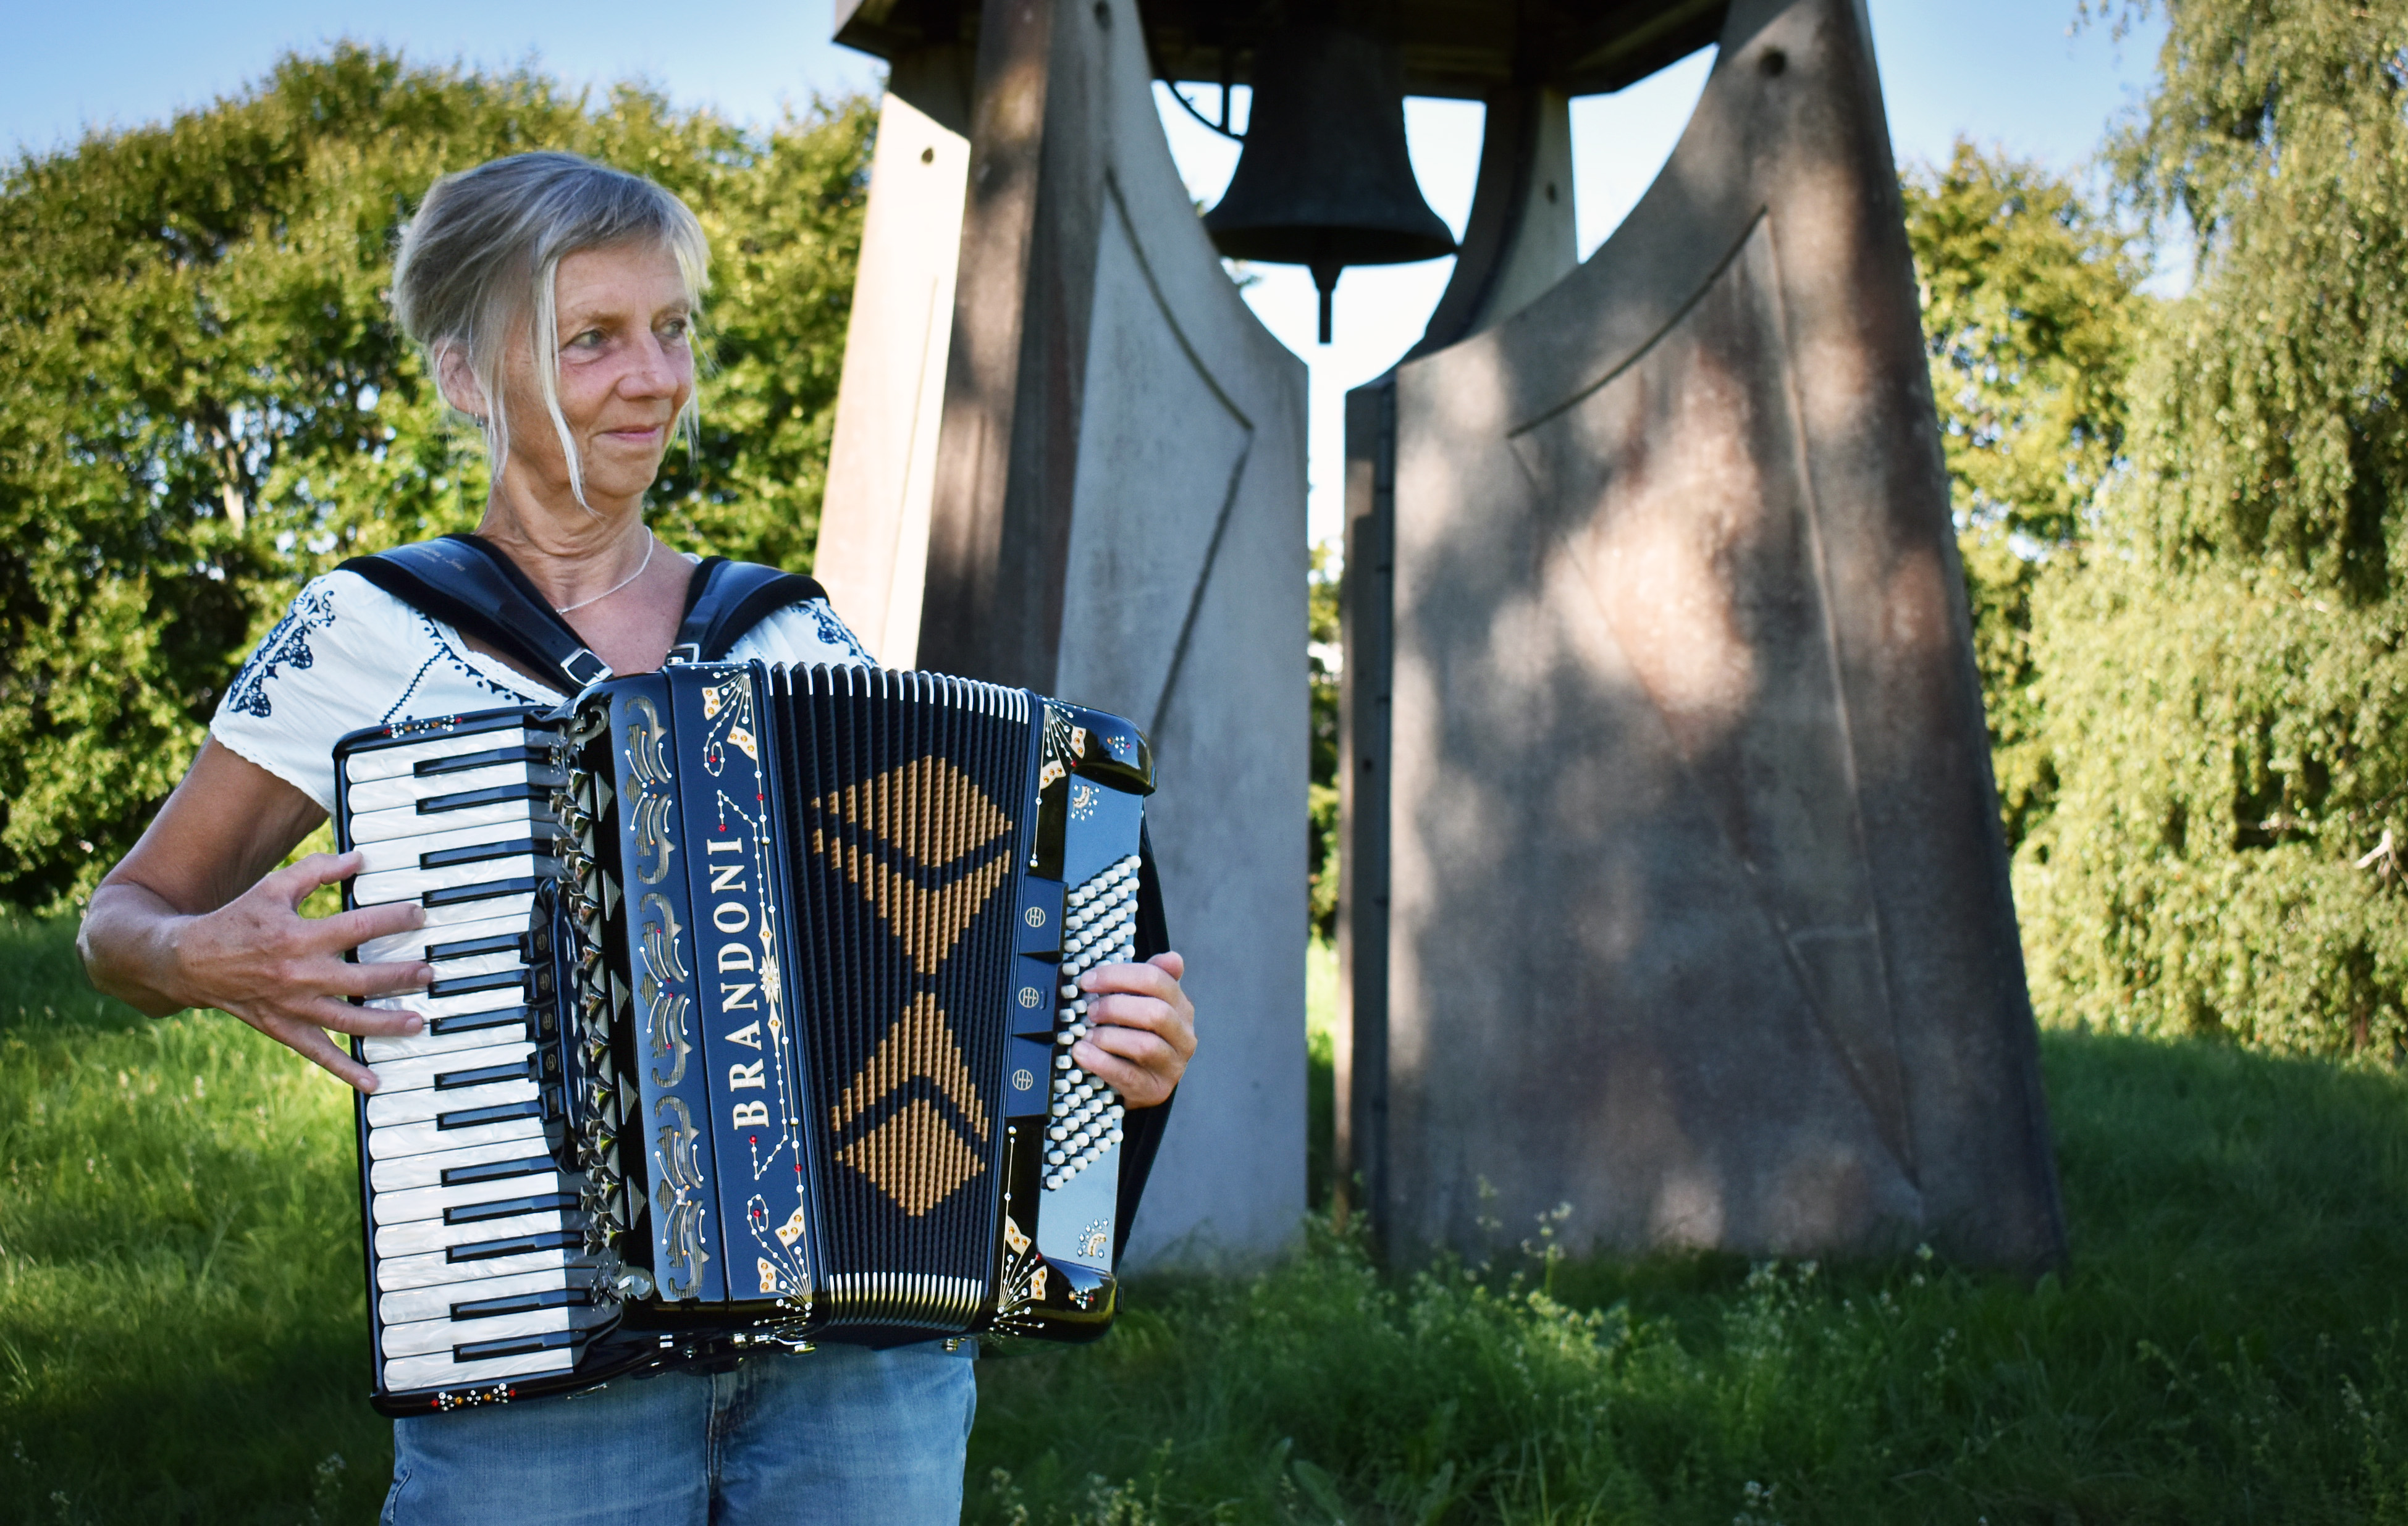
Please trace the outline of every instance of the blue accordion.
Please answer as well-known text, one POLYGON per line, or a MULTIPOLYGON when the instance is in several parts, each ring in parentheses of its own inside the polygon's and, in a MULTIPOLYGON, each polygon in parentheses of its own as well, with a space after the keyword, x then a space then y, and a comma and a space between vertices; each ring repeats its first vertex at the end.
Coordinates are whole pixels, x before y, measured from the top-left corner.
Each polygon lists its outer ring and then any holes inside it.
POLYGON ((1023 691, 919 672, 691 663, 594 685, 561 712, 503 711, 360 732, 337 747, 338 837, 368 857, 346 905, 418 900, 428 925, 362 949, 363 958, 428 958, 436 969, 421 1034, 355 1043, 381 1083, 358 1109, 377 1407, 395 1415, 573 1389, 677 1361, 831 1339, 889 1344, 991 1331, 1072 1342, 1100 1336, 1114 1317, 1124 1104, 1071 1057, 1087 1015, 1076 977, 1092 965, 1138 957, 1143 805, 1154 784, 1147 742, 1127 721, 1023 691))

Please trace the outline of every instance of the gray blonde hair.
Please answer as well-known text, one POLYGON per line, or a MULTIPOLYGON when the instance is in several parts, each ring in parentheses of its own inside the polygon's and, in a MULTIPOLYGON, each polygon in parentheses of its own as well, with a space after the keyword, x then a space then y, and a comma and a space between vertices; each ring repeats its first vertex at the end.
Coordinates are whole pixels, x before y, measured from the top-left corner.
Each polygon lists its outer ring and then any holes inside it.
MULTIPOLYGON (((664 250, 674 257, 697 317, 709 279, 709 242, 695 216, 677 196, 649 179, 564 152, 536 151, 501 158, 437 179, 404 231, 394 266, 392 299, 402 331, 423 349, 439 387, 445 359, 455 350, 464 358, 487 400, 480 423, 496 477, 510 449, 502 385, 508 345, 523 326, 528 335, 541 393, 566 459, 573 492, 583 505, 581 460, 560 406, 555 275, 562 259, 579 251, 630 244, 664 250)), ((698 414, 691 395, 676 423, 693 449, 698 414)))

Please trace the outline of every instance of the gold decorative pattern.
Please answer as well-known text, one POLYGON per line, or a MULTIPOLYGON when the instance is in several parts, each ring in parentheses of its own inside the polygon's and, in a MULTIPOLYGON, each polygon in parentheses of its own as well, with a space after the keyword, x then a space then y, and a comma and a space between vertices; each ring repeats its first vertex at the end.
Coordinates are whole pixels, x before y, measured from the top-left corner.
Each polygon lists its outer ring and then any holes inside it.
POLYGON ((839 1131, 880 1101, 916 1079, 926 1077, 965 1116, 982 1142, 989 1134, 984 1107, 951 1032, 950 1022, 930 992, 918 995, 882 1039, 877 1049, 841 1093, 831 1125, 839 1131))
POLYGON ((846 788, 813 803, 824 819, 836 818, 856 830, 850 835, 826 824, 811 833, 812 850, 838 863, 899 938, 918 973, 931 976, 943 963, 1010 871, 1009 844, 998 846, 1013 824, 961 770, 933 755, 897 766, 864 783, 846 788), (944 884, 928 884, 924 880, 983 851, 990 856, 944 884), (886 846, 898 865, 860 840, 864 835, 886 846))
POLYGON ((1003 1235, 1006 1250, 1000 1272, 1000 1292, 996 1308, 995 1328, 1008 1333, 1035 1332, 1041 1321, 1047 1267, 1042 1256, 1035 1251, 1032 1239, 1019 1225, 1009 1210, 1003 1217, 1003 1235))
POLYGON ((951 1124, 926 1098, 915 1098, 876 1129, 838 1153, 838 1159, 860 1173, 913 1218, 924 1215, 985 1169, 982 1162, 961 1139, 951 1124))
MULTIPOLYGON (((981 1143, 987 1138, 990 1126, 985 1109, 942 1011, 932 994, 921 993, 890 1028, 866 1063, 843 1090, 831 1120, 831 1130, 840 1132, 879 1103, 919 1079, 928 1079, 968 1122, 981 1143)), ((922 1097, 837 1155, 913 1216, 925 1213, 985 1168, 976 1152, 959 1137, 956 1126, 922 1097)))

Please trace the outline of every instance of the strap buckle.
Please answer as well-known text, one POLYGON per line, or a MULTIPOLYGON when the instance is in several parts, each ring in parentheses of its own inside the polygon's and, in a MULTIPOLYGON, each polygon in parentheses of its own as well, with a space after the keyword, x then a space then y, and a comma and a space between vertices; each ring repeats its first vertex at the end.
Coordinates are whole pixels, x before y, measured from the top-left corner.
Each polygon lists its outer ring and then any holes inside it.
POLYGON ((581 647, 559 662, 561 670, 571 678, 577 688, 580 690, 612 677, 612 670, 589 649, 581 647))

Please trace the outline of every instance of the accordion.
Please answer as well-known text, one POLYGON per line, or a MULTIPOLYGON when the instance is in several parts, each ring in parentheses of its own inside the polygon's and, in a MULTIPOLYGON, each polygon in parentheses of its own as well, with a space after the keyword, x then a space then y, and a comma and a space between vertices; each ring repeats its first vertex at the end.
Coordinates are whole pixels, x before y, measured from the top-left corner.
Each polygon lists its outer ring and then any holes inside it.
POLYGON ((828 1339, 886 1344, 992 1331, 1069 1342, 1099 1336, 1112 1320, 1123 1102, 1071 1056, 1085 1029, 1081 973, 1136 954, 1143 801, 1154 786, 1147 741, 1125 720, 1023 691, 925 673, 694 663, 593 685, 560 711, 513 709, 373 728, 337 747, 338 842, 366 855, 345 906, 418 901, 426 924, 362 947, 361 959, 427 959, 437 974, 423 996, 384 1000, 425 1015, 420 1034, 353 1041, 380 1081, 356 1110, 377 1408, 395 1416, 566 1391, 695 1357, 828 1339))

